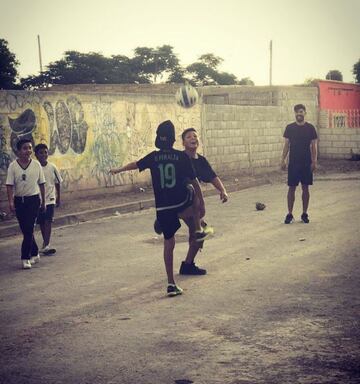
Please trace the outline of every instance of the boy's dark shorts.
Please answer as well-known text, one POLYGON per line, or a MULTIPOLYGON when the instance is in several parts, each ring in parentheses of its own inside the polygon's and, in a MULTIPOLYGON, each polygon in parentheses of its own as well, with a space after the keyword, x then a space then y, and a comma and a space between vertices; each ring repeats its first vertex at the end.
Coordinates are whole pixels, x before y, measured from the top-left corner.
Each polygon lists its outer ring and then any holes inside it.
POLYGON ((182 205, 173 209, 165 210, 161 211, 157 211, 157 219, 160 224, 165 239, 169 239, 173 237, 177 231, 181 226, 179 216, 177 215, 193 204, 194 194, 194 190, 192 185, 187 185, 188 191, 186 201, 182 205))
POLYGON ((53 222, 54 212, 55 205, 53 204, 49 204, 51 205, 46 205, 46 207, 45 211, 41 211, 40 209, 37 219, 37 224, 43 224, 46 222, 53 222))
POLYGON ((303 185, 312 185, 313 183, 313 174, 311 170, 311 165, 299 166, 295 166, 289 165, 288 170, 288 186, 298 186, 299 182, 303 185))

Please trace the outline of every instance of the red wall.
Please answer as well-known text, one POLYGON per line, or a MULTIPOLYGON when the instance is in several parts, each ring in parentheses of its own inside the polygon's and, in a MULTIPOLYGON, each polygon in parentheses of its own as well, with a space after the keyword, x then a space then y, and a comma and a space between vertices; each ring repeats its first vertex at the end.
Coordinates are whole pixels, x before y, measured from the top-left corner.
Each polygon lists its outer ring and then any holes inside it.
POLYGON ((352 84, 334 81, 318 81, 319 93, 319 101, 320 109, 335 110, 339 110, 360 109, 360 84, 352 84))

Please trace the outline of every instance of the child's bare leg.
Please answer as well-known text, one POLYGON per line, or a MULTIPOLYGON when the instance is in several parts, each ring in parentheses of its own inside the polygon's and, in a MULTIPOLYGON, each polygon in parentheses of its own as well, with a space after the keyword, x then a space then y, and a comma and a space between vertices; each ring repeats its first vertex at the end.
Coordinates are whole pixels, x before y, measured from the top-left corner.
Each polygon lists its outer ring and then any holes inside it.
POLYGON ((40 225, 40 227, 43 239, 43 243, 44 247, 49 245, 50 241, 51 233, 51 222, 47 221, 46 221, 40 225))
POLYGON ((164 259, 165 267, 169 284, 175 284, 175 282, 173 272, 173 253, 175 245, 175 237, 173 236, 172 238, 168 239, 164 239, 164 259))

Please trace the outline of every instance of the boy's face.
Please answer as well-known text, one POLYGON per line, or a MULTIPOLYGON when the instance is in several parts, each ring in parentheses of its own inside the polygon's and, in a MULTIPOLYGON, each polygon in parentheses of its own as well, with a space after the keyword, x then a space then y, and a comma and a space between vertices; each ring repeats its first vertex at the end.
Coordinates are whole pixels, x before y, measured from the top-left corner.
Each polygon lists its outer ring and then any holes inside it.
POLYGON ((18 152, 18 154, 19 158, 24 159, 30 159, 30 158, 32 154, 32 144, 28 142, 23 144, 18 152))
POLYGON ((187 132, 185 136, 183 142, 183 146, 186 148, 184 149, 192 150, 197 149, 199 145, 199 141, 197 133, 193 131, 189 131, 191 132, 187 132))
POLYGON ((39 162, 42 163, 42 164, 47 162, 48 156, 48 149, 44 148, 41 148, 38 152, 37 150, 36 156, 39 162))

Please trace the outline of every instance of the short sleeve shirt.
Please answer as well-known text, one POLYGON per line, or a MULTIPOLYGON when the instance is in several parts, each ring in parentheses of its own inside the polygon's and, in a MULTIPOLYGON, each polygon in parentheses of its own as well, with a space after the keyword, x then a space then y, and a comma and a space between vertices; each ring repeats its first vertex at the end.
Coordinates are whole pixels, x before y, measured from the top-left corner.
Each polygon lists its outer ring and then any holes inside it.
POLYGON ((151 170, 152 183, 155 197, 156 209, 159 210, 163 210, 172 209, 181 206, 187 199, 188 191, 186 187, 189 181, 196 178, 190 159, 185 153, 174 149, 154 151, 138 161, 137 165, 140 171, 147 169, 151 170))
POLYGON ((39 184, 45 184, 45 179, 43 171, 41 166, 39 162, 35 160, 31 159, 31 160, 27 167, 23 168, 19 163, 18 160, 14 160, 9 166, 7 174, 6 185, 10 185, 14 186, 14 195, 18 197, 38 195, 40 193, 39 184))
POLYGON ((284 134, 285 138, 289 139, 290 144, 289 165, 292 166, 307 166, 311 164, 311 156, 310 145, 312 140, 317 139, 317 134, 314 126, 310 123, 306 123, 303 125, 299 125, 294 122, 294 123, 287 125, 284 134))
POLYGON ((47 162, 46 166, 42 166, 46 182, 45 189, 45 204, 48 205, 55 204, 56 196, 56 190, 54 185, 59 184, 63 181, 62 180, 60 173, 54 163, 47 162))
POLYGON ((207 160, 204 156, 198 154, 196 158, 190 158, 195 171, 196 176, 199 180, 199 181, 207 183, 211 182, 211 181, 218 176, 216 174, 207 160))

